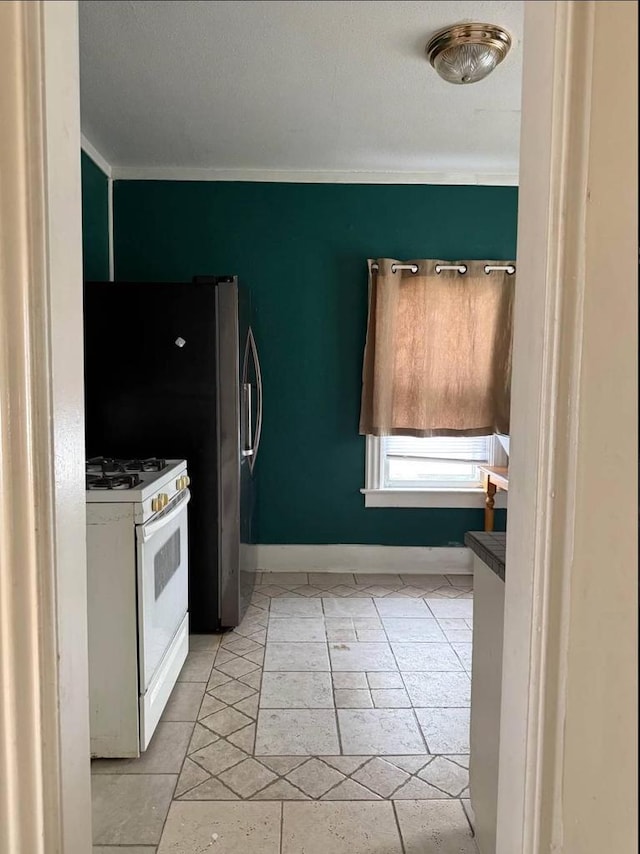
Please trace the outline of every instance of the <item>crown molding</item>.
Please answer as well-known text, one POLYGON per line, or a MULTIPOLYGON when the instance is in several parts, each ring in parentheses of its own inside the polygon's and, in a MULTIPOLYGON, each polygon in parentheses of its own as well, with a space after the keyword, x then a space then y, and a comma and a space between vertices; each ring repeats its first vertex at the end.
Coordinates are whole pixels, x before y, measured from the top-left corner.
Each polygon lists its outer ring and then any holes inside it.
POLYGON ((81 148, 101 170, 109 178, 114 178, 114 170, 111 164, 106 159, 87 138, 83 132, 81 135, 81 148))
POLYGON ((418 172, 362 171, 311 171, 228 169, 177 167, 148 167, 114 166, 112 170, 113 180, 205 181, 296 183, 378 184, 416 184, 518 186, 518 174, 514 172, 492 173, 441 171, 418 172))

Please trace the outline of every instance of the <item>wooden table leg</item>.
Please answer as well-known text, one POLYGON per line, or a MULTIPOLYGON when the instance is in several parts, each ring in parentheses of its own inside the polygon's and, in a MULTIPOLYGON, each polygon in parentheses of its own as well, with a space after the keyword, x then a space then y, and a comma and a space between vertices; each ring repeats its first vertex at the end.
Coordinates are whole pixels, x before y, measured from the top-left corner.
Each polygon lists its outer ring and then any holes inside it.
POLYGON ((494 509, 496 489, 496 485, 492 483, 490 478, 487 478, 486 485, 485 514, 485 532, 492 532, 494 529, 494 509))

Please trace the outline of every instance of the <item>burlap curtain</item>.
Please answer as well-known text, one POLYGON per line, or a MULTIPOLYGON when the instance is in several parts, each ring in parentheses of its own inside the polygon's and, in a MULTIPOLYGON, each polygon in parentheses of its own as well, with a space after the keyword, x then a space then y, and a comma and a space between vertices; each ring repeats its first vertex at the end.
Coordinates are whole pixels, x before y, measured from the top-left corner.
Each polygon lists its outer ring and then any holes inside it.
POLYGON ((508 265, 512 261, 448 261, 422 260, 401 262, 390 259, 369 260, 369 306, 367 336, 364 359, 360 433, 369 435, 466 436, 509 433, 512 321, 515 275, 500 271, 485 273, 484 265, 508 265), (446 271, 436 272, 436 265, 466 264, 468 272, 446 271), (417 264, 418 273, 396 268, 398 264, 417 264))

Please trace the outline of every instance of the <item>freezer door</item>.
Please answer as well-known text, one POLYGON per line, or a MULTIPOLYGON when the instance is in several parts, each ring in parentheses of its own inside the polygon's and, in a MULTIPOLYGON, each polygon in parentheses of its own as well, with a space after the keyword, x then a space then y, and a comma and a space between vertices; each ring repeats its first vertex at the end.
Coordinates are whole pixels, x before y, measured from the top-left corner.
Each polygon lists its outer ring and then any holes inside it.
POLYGON ((217 402, 216 283, 90 282, 85 285, 85 366, 86 436, 88 456, 155 457, 187 460, 192 494, 188 517, 189 543, 189 597, 190 629, 197 634, 219 630, 218 565, 218 493, 217 402))

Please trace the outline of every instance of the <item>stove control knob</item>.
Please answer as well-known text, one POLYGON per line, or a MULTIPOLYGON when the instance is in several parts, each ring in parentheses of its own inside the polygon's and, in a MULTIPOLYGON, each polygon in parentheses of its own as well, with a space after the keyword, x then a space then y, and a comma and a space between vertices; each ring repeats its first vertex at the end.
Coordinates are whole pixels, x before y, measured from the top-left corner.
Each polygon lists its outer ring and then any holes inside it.
POLYGON ((163 508, 168 504, 169 500, 169 498, 167 494, 159 494, 158 498, 161 502, 161 508, 163 508))
POLYGON ((161 509, 161 505, 158 497, 152 499, 151 504, 151 508, 153 512, 157 512, 161 509))

